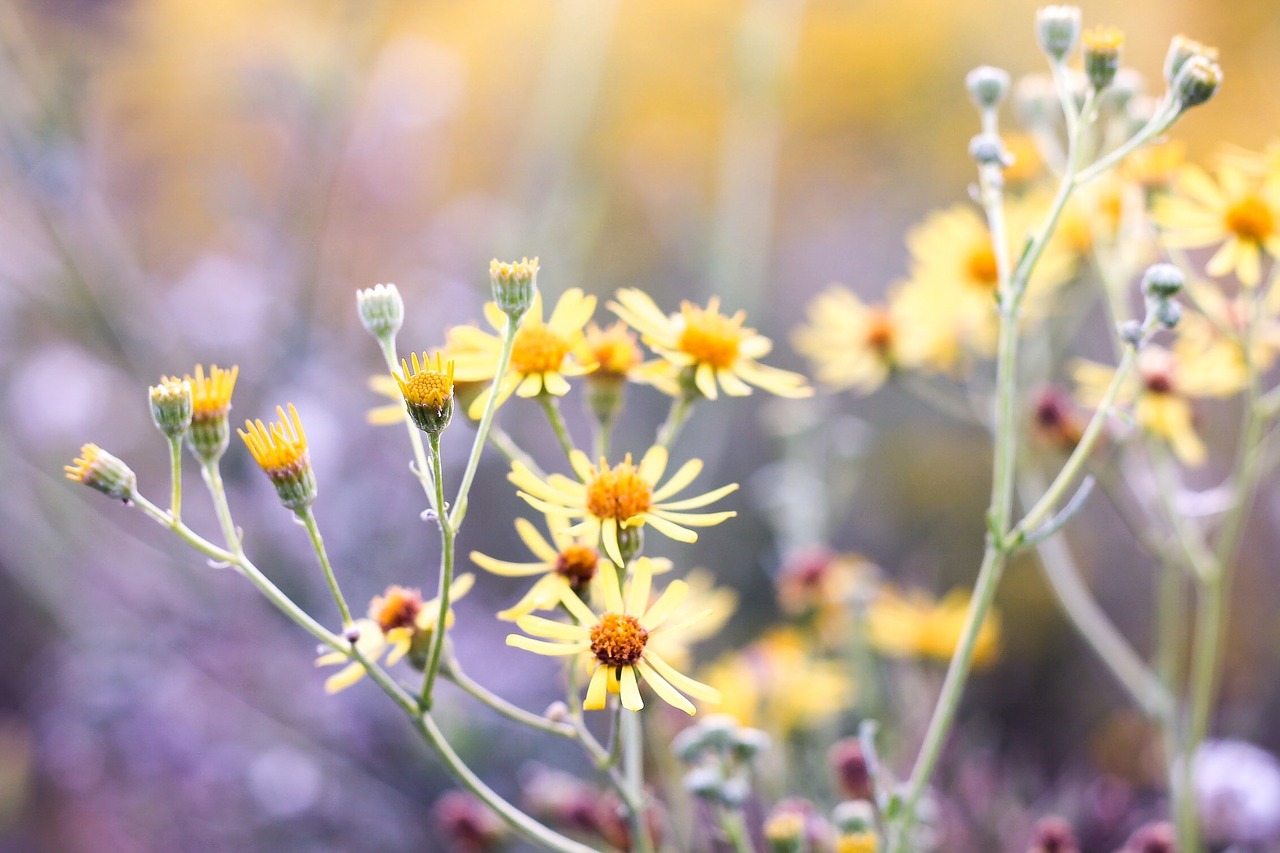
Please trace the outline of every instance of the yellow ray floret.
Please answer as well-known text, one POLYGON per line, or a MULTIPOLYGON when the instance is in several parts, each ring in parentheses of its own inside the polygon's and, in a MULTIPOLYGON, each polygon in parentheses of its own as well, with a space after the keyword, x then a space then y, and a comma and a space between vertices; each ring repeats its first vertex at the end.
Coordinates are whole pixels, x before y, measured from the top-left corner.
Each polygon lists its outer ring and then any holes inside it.
POLYGON ((269 474, 291 470, 307 464, 307 441, 295 407, 290 402, 287 416, 284 409, 277 406, 278 421, 266 426, 261 419, 254 421, 245 420, 247 430, 237 430, 259 466, 269 474))

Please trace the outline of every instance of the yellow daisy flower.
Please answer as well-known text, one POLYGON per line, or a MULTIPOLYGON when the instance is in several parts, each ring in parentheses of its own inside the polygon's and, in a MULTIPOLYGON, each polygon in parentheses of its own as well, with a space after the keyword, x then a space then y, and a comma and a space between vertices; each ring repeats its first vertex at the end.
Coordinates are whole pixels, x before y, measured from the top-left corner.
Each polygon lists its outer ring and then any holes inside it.
MULTIPOLYGON (((1175 361, 1179 367, 1180 385, 1201 390, 1203 396, 1226 397, 1242 391, 1247 383, 1248 370, 1242 338, 1246 331, 1249 308, 1246 294, 1229 297, 1216 288, 1193 285, 1189 286, 1196 310, 1186 308, 1177 327, 1177 339, 1173 346, 1175 361)), ((1261 317, 1253 331, 1253 343, 1249 354, 1254 367, 1262 374, 1270 369, 1280 348, 1280 324, 1273 317, 1261 317)))
POLYGON ((617 291, 616 301, 608 303, 608 308, 641 334, 643 342, 662 358, 643 367, 643 380, 672 396, 680 396, 682 375, 687 375, 699 392, 708 399, 717 399, 719 388, 732 397, 750 395, 752 385, 779 396, 795 398, 811 396, 812 389, 801 375, 760 364, 757 360, 772 351, 772 341, 750 328, 744 328, 745 312, 740 311, 729 317, 721 313, 718 297, 713 297, 705 308, 683 301, 680 314, 665 315, 646 293, 631 287, 617 291))
POLYGON ((795 628, 786 627, 771 630, 744 649, 722 657, 701 672, 702 679, 721 693, 722 701, 717 710, 736 719, 741 725, 759 727, 783 733, 809 728, 838 716, 851 705, 854 697, 854 686, 844 666, 835 661, 818 658, 795 628))
MULTIPOLYGON (((371 661, 376 661, 386 652, 385 664, 390 667, 408 655, 416 667, 422 668, 433 636, 440 603, 438 598, 423 602, 420 590, 391 585, 383 594, 372 599, 366 619, 356 620, 352 625, 360 632, 355 645, 362 656, 371 661)), ((367 674, 363 666, 342 652, 334 651, 321 655, 316 661, 317 666, 346 665, 325 681, 325 692, 332 694, 352 686, 367 674)), ((455 579, 450 588, 450 601, 459 600, 469 592, 474 583, 474 575, 464 574, 455 579)), ((446 620, 446 628, 453 626, 454 614, 451 607, 446 620)))
POLYGON ((620 530, 649 524, 665 535, 682 542, 695 542, 698 535, 687 527, 713 526, 735 516, 737 512, 691 513, 686 511, 706 506, 737 489, 739 484, 730 484, 698 496, 675 501, 667 500, 691 483, 701 471, 703 463, 698 459, 689 460, 662 486, 657 485, 666 470, 669 457, 665 448, 655 445, 647 451, 637 467, 629 453, 621 463, 611 466, 603 458, 594 466, 582 451, 574 450, 569 460, 580 481, 575 481, 563 475, 553 474, 543 480, 518 461, 513 463, 508 479, 520 489, 518 494, 532 506, 548 515, 581 520, 567 530, 571 534, 592 542, 600 540, 606 553, 618 565, 625 565, 618 540, 620 530))
MULTIPOLYGON (((1194 360, 1184 364, 1170 351, 1157 345, 1147 345, 1138 354, 1136 376, 1120 390, 1116 401, 1122 404, 1133 403, 1135 422, 1148 432, 1168 442, 1176 457, 1187 466, 1199 466, 1207 456, 1203 443, 1194 429, 1190 397, 1225 397, 1235 392, 1231 376, 1199 369, 1194 360)), ((1087 407, 1097 407, 1114 375, 1114 368, 1087 361, 1077 361, 1073 371, 1081 404, 1087 407)))
MULTIPOLYGON (((560 297, 549 319, 544 322, 541 292, 537 293, 517 332, 508 371, 470 404, 468 415, 479 419, 491 393, 497 393, 499 405, 513 393, 530 399, 544 393, 563 397, 571 388, 565 377, 582 375, 595 368, 583 348, 584 328, 594 312, 597 299, 573 287, 560 297)), ((494 380, 508 318, 491 302, 484 307, 485 317, 498 334, 490 334, 474 326, 455 327, 448 332, 448 357, 455 362, 455 376, 460 383, 494 380)))
MULTIPOLYGON (((872 602, 867 613, 868 640, 877 651, 891 657, 925 657, 948 662, 954 654, 962 633, 971 598, 968 591, 960 589, 951 590, 941 601, 935 601, 921 591, 905 594, 886 584, 872 602)), ((1000 638, 1000 616, 993 608, 988 614, 980 630, 973 654, 973 666, 983 666, 993 661, 998 654, 1000 638)))
POLYGON ((1222 243, 1204 268, 1210 276, 1221 277, 1234 272, 1243 286, 1254 287, 1261 281, 1263 256, 1280 257, 1280 178, 1267 179, 1229 162, 1221 165, 1213 177, 1197 166, 1189 165, 1182 168, 1175 185, 1175 192, 1158 200, 1155 210, 1156 223, 1166 232, 1165 237, 1170 246, 1192 248, 1222 243))
POLYGON ((507 644, 539 654, 557 656, 590 654, 593 669, 583 706, 587 710, 605 709, 608 692, 618 693, 623 707, 636 712, 645 706, 638 686, 641 678, 667 703, 692 715, 696 709, 683 693, 707 703, 719 702, 718 691, 683 674, 666 662, 652 647, 650 640, 664 632, 681 630, 687 626, 670 618, 688 595, 688 586, 681 580, 672 581, 658 598, 649 604, 652 574, 643 563, 636 563, 625 593, 616 573, 605 572, 600 583, 604 599, 604 610, 598 614, 566 587, 561 588, 561 602, 578 624, 560 622, 533 615, 520 616, 516 624, 529 635, 509 634, 507 644))
POLYGON ((829 387, 839 390, 851 389, 863 394, 874 392, 884 383, 898 362, 896 346, 906 325, 901 317, 894 316, 889 306, 865 304, 856 294, 844 287, 833 286, 816 297, 807 307, 808 324, 797 328, 792 335, 792 346, 813 364, 815 379, 829 387))
POLYGON ((585 348, 596 366, 590 376, 602 379, 620 381, 636 378, 636 371, 643 361, 643 356, 637 344, 635 335, 629 331, 625 323, 619 321, 603 329, 592 322, 585 331, 585 348))
POLYGON ((311 465, 305 433, 295 407, 290 402, 287 416, 284 409, 277 406, 278 421, 266 426, 261 419, 254 421, 246 420, 244 430, 237 430, 257 463, 270 480, 284 506, 300 513, 314 502, 317 492, 316 479, 311 465))
MULTIPOLYGON (((960 204, 933 213, 907 233, 907 242, 910 255, 910 280, 905 289, 914 291, 915 305, 933 307, 911 318, 914 324, 941 324, 935 334, 955 340, 955 346, 988 358, 994 353, 999 323, 996 300, 999 267, 985 218, 970 205, 960 204)), ((1049 309, 1054 291, 1073 277, 1075 261, 1063 242, 1050 240, 1031 277, 1023 306, 1023 319, 1030 324, 1039 321, 1049 309)), ((1039 198, 1007 207, 1009 243, 1015 253, 1038 220, 1039 198)))

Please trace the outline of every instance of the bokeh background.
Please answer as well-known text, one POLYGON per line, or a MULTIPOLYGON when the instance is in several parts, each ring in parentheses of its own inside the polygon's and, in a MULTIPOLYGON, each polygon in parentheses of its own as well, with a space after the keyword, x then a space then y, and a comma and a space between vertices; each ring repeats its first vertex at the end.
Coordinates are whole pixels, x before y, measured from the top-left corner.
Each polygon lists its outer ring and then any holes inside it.
MULTIPOLYGON (((258 416, 291 399, 304 414, 320 486, 319 520, 350 599, 362 602, 392 582, 432 586, 435 542, 424 524, 402 433, 365 425, 379 354, 354 315, 354 290, 393 280, 410 306, 401 347, 422 350, 441 344, 444 327, 479 316, 489 257, 541 256, 544 289, 643 287, 665 307, 715 294, 780 343, 774 363, 802 367, 784 342, 811 295, 834 280, 873 295, 904 272, 903 231, 930 209, 963 198, 973 170, 964 150, 977 122, 960 81, 977 63, 1038 72, 1031 2, 900 0, 477 0, 467 3, 396 0, 8 0, 0 5, 0 649, 0 851, 442 850, 431 806, 448 782, 393 707, 370 687, 324 697, 311 643, 229 572, 212 569, 141 517, 63 480, 60 468, 89 440, 128 460, 153 498, 167 489, 165 445, 148 421, 145 386, 199 362, 241 365, 233 416, 258 416)), ((701 413, 681 439, 681 453, 709 460, 705 482, 744 481, 737 521, 670 555, 740 590, 743 606, 705 654, 747 642, 770 615, 770 580, 787 548, 819 542, 868 555, 891 576, 936 592, 970 583, 980 552, 989 460, 986 439, 891 389, 869 399, 837 398, 799 405, 737 400, 701 413), (771 468, 796 424, 826 423, 822 464, 851 500, 833 504, 771 468), (790 483, 787 523, 779 527, 764 484, 790 483)), ((998 665, 978 678, 965 710, 968 761, 952 776, 987 798, 978 822, 993 826, 1070 802, 1132 814, 1142 811, 1140 736, 1119 693, 1054 611, 1031 561, 1016 565, 1000 600, 1008 642, 998 665)), ((1115 23, 1127 33, 1126 61, 1156 80, 1168 38, 1180 31, 1220 48, 1227 82, 1218 98, 1177 127, 1194 158, 1225 140, 1259 149, 1280 127, 1280 15, 1269 0, 1083 3, 1086 23, 1115 23)), ((1219 729, 1280 751, 1274 489, 1260 498, 1242 564, 1219 729)), ((243 452, 233 447, 223 470, 251 555, 284 588, 332 625, 337 619, 303 537, 243 452)), ((536 709, 553 697, 555 672, 506 649, 493 614, 513 593, 485 576, 459 610, 458 654, 476 678, 536 709)), ((1143 649, 1152 570, 1097 501, 1078 540, 1101 600, 1143 649)), ((543 752, 447 692, 443 721, 493 786, 515 797, 523 764, 543 752)), ((483 464, 462 546, 517 559, 510 522, 519 507, 493 458, 483 464)), ((666 405, 644 389, 633 394, 617 446, 643 448, 666 405)), ((515 403, 503 417, 534 453, 554 463, 556 447, 536 407, 515 403)), ((185 514, 196 529, 217 530, 191 468, 185 514)), ((456 473, 467 444, 461 425, 446 446, 456 473)), ((585 418, 570 399, 570 424, 584 436, 585 418)))

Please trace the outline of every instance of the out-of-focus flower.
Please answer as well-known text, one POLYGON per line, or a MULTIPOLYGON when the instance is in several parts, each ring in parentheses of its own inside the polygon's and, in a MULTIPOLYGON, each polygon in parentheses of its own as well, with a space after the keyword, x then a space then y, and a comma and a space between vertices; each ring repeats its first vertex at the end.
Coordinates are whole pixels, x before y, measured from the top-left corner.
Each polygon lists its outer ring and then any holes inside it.
POLYGON ((1194 164, 1180 169, 1173 193, 1156 200, 1155 221, 1165 232, 1165 239, 1172 246, 1193 248, 1221 244, 1205 266, 1207 274, 1219 277, 1235 273, 1242 285, 1253 287, 1260 282, 1264 255, 1274 260, 1280 253, 1280 176, 1260 177, 1229 163, 1223 163, 1213 176, 1194 164))
POLYGON ((500 849, 505 845, 509 832, 506 826, 486 805, 473 795, 460 791, 449 791, 439 798, 432 809, 433 817, 442 835, 451 841, 455 849, 469 853, 481 853, 500 849))
POLYGON ((517 627, 538 639, 510 633, 506 643, 538 654, 558 656, 590 654, 594 668, 582 707, 587 710, 603 710, 608 693, 617 693, 625 709, 637 711, 645 706, 638 687, 641 677, 667 703, 692 715, 696 708, 682 693, 704 702, 719 703, 719 691, 676 670, 650 646, 650 638, 662 631, 682 631, 688 626, 670 619, 689 592, 685 582, 675 579, 651 604, 652 572, 646 562, 637 561, 632 567, 626 591, 616 573, 605 572, 598 583, 604 598, 602 611, 597 615, 579 596, 564 586, 561 590, 561 602, 577 624, 555 621, 530 614, 517 618, 517 627))
POLYGON ((1117 853, 1175 853, 1178 849, 1174 827, 1170 823, 1164 822, 1148 823, 1140 827, 1130 836, 1123 849, 1117 853))
MULTIPOLYGON (((947 661, 952 657, 960 640, 970 603, 970 592, 956 588, 937 602, 922 591, 914 590, 906 594, 886 585, 872 602, 867 613, 868 638, 873 647, 882 654, 894 657, 921 657, 947 661)), ((990 664, 998 656, 1000 641, 1000 616, 993 607, 980 629, 973 653, 974 666, 990 664)))
POLYGON ((901 303, 890 301, 888 305, 868 305, 846 287, 833 286, 817 296, 807 307, 808 323, 796 329, 791 337, 794 348, 812 362, 816 380, 836 390, 852 389, 861 394, 871 393, 882 385, 895 367, 903 363, 902 342, 911 332, 911 318, 902 316, 901 303))
POLYGON ((790 554, 779 572, 776 584, 779 606, 785 614, 801 621, 814 631, 827 648, 843 643, 853 623, 851 619, 861 591, 867 597, 874 589, 878 568, 859 554, 836 554, 822 547, 790 554))
POLYGON ((1054 816, 1048 816, 1038 821, 1035 827, 1033 840, 1026 853, 1079 853, 1079 847, 1072 826, 1061 818, 1054 816))
POLYGON ((592 322, 586 329, 584 347, 587 358, 597 366, 586 377, 589 408, 601 423, 610 423, 621 407, 624 384, 628 381, 640 381, 639 370, 643 361, 643 355, 637 343, 635 334, 629 330, 625 323, 619 321, 603 329, 592 322))
POLYGON ((1086 427, 1086 421, 1068 393, 1056 387, 1049 386, 1041 390, 1035 398, 1032 411, 1032 434, 1042 444, 1068 453, 1075 449, 1081 438, 1086 427))
POLYGON ((583 452, 575 450, 571 455, 571 464, 580 481, 575 481, 563 475, 553 474, 542 480, 520 462, 514 462, 508 478, 521 490, 519 494, 532 506, 549 515, 582 519, 568 531, 588 541, 602 540, 605 551, 617 565, 627 565, 618 540, 621 532, 648 524, 667 536, 682 542, 696 542, 698 534, 687 528, 712 526, 736 515, 735 511, 692 513, 686 511, 706 506, 737 489, 738 484, 730 484, 698 496, 677 500, 668 500, 693 481, 703 467, 699 459, 688 460, 664 485, 657 485, 666 470, 669 456, 665 448, 656 445, 647 450, 638 467, 632 463, 630 454, 621 462, 611 467, 602 458, 598 466, 592 464, 583 452))
POLYGON ((859 738, 852 737, 842 739, 834 743, 828 751, 828 760, 841 793, 847 798, 857 800, 874 800, 874 788, 871 772, 863 746, 859 738))
POLYGON ((202 463, 211 464, 219 460, 228 447, 230 434, 228 416, 231 406, 231 399, 238 374, 238 365, 226 370, 212 364, 207 377, 202 366, 198 364, 194 368, 194 377, 185 375, 184 379, 190 382, 192 390, 192 420, 187 435, 187 442, 193 453, 202 463))
POLYGON ((702 671, 703 680, 720 690, 722 698, 719 710, 742 724, 784 733, 811 727, 840 714, 853 703, 854 687, 845 667, 834 661, 818 658, 795 628, 773 629, 743 649, 720 658, 702 671))
MULTIPOLYGON (((664 632, 650 638, 650 645, 661 657, 679 670, 687 670, 693 666, 692 649, 697 643, 716 636, 736 611, 738 604, 738 595, 733 589, 715 585, 715 575, 704 569, 695 569, 688 572, 684 579, 689 591, 683 602, 669 617, 674 622, 687 624, 686 628, 678 632, 664 632)), ((671 565, 665 560, 650 560, 656 574, 660 568, 671 565)))
POLYGON ((1123 45, 1123 33, 1117 28, 1110 26, 1097 26, 1084 32, 1082 39, 1085 72, 1091 83, 1098 90, 1107 88, 1115 77, 1119 67, 1121 49, 1123 45))
MULTIPOLYGON (((931 339, 952 339, 960 346, 984 357, 994 353, 998 329, 997 294, 999 282, 998 266, 991 236, 983 217, 969 205, 958 205, 933 213, 908 233, 907 242, 911 257, 910 280, 906 289, 919 292, 916 304, 935 306, 912 317, 910 322, 936 324, 925 337, 931 339)), ((1054 291, 1073 277, 1075 261, 1057 240, 1049 242, 1028 283, 1023 315, 1029 324, 1039 321, 1049 308, 1054 291)), ((1010 206, 1008 214, 1010 246, 1020 246, 1029 232, 1039 205, 1030 201, 1022 207, 1010 206)))
POLYGON ((1031 134, 1012 132, 1003 136, 1003 141, 1010 161, 1004 170, 1004 178, 1007 186, 1013 193, 1018 193, 1027 188, 1045 174, 1045 164, 1038 145, 1031 134))
POLYGON ((1168 140, 1142 146, 1124 159, 1119 168, 1119 173, 1123 178, 1136 184, 1149 194, 1167 190, 1173 185, 1179 170, 1185 162, 1186 144, 1180 140, 1168 140))
POLYGON ((111 497, 127 502, 131 500, 136 488, 136 475, 123 461, 103 450, 96 444, 89 443, 82 446, 79 457, 71 464, 63 467, 67 478, 86 485, 111 497))
POLYGON ((290 402, 287 417, 284 408, 277 407, 278 421, 266 425, 260 420, 244 422, 247 430, 237 430, 259 466, 272 482, 283 505, 300 514, 315 501, 317 491, 315 475, 309 458, 307 440, 295 407, 290 402))
POLYGON ((449 330, 448 355, 455 363, 455 376, 461 383, 493 380, 493 384, 470 404, 467 414, 477 419, 485 408, 489 395, 496 392, 499 405, 512 394, 532 398, 544 393, 562 397, 571 389, 566 377, 583 375, 596 367, 585 356, 583 348, 584 328, 595 310, 596 297, 585 295, 580 289, 573 288, 562 294, 549 318, 544 322, 541 292, 534 296, 532 306, 521 322, 515 338, 509 368, 501 378, 495 376, 508 319, 494 303, 487 303, 484 310, 486 318, 498 335, 487 333, 475 326, 460 326, 449 330))
MULTIPOLYGON (((1205 447, 1194 429, 1190 397, 1228 397, 1238 390, 1238 377, 1232 372, 1220 373, 1210 369, 1214 364, 1203 364, 1194 359, 1184 363, 1168 350, 1155 345, 1148 345, 1139 352, 1136 376, 1121 389, 1117 399, 1120 404, 1133 402, 1135 421, 1146 431, 1168 442, 1174 453, 1183 463, 1192 466, 1200 465, 1206 457, 1205 447)), ((1097 407, 1114 375, 1114 368, 1086 361, 1076 361, 1073 371, 1081 404, 1087 407, 1097 407)))
POLYGON ((620 289, 608 307, 630 326, 641 333, 643 341, 662 358, 644 366, 641 374, 646 381, 673 397, 682 394, 682 381, 687 381, 707 399, 716 399, 719 388, 732 397, 749 395, 752 385, 779 396, 797 398, 812 395, 812 389, 801 375, 760 364, 757 360, 771 352, 772 342, 752 329, 743 327, 746 312, 740 311, 731 316, 722 315, 718 297, 713 297, 705 308, 684 301, 680 313, 667 316, 641 289, 620 289))
POLYGON ((1280 840, 1280 762, 1271 754, 1250 743, 1233 740, 1206 741, 1197 751, 1193 765, 1193 787, 1205 834, 1213 843, 1223 845, 1257 845, 1280 840))
POLYGON ((1178 326, 1178 335, 1172 349, 1181 374, 1190 374, 1190 387, 1210 387, 1214 393, 1210 396, 1230 396, 1243 390, 1248 380, 1249 362, 1260 373, 1265 373, 1273 364, 1280 349, 1280 322, 1269 316, 1260 316, 1255 323, 1247 360, 1242 338, 1247 332, 1249 309, 1246 296, 1228 297, 1215 288, 1192 286, 1192 293, 1197 310, 1186 309, 1178 326))
MULTIPOLYGON (((426 655, 431 645, 440 606, 439 598, 423 601, 419 590, 392 585, 382 595, 372 598, 367 618, 356 620, 352 627, 359 633, 354 645, 362 656, 373 662, 386 653, 385 665, 393 665, 406 656, 415 667, 420 669, 426 664, 426 655)), ((357 683, 366 673, 363 665, 342 652, 334 651, 322 655, 316 659, 316 666, 347 665, 326 680, 324 689, 331 695, 357 683)), ((450 602, 461 600, 474 585, 474 574, 463 574, 454 579, 449 592, 450 602)), ((446 629, 453 625, 454 614, 451 606, 446 619, 446 629)))

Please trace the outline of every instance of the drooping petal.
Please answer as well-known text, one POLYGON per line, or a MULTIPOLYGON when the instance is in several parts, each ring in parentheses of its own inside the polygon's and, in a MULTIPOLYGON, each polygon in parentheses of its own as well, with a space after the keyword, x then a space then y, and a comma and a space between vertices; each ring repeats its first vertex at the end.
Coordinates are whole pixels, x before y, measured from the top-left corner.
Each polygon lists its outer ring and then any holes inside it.
POLYGON ((622 666, 620 670, 620 696, 623 707, 632 711, 639 711, 645 706, 638 687, 635 668, 631 666, 622 666))
POLYGON ((643 660, 636 663, 636 668, 649 686, 667 703, 691 715, 695 714, 695 707, 655 670, 643 660))
POLYGON ((653 631, 660 627, 675 609, 683 603, 688 593, 688 585, 685 581, 676 579, 672 581, 659 597, 643 614, 640 618, 641 623, 648 631, 653 631))
POLYGON ((666 536, 680 542, 691 543, 696 542, 698 537, 696 532, 689 530, 662 518, 653 511, 643 516, 644 520, 666 536))
POLYGON ((719 691, 707 685, 677 671, 651 650, 646 649, 642 659, 681 692, 693 697, 709 703, 718 703, 722 700, 719 691))
POLYGON ((607 667, 599 666, 592 675, 586 694, 583 706, 584 710, 601 710, 605 708, 607 696, 607 667))

